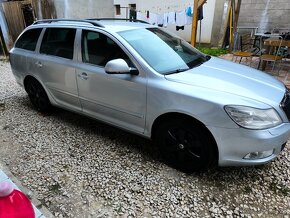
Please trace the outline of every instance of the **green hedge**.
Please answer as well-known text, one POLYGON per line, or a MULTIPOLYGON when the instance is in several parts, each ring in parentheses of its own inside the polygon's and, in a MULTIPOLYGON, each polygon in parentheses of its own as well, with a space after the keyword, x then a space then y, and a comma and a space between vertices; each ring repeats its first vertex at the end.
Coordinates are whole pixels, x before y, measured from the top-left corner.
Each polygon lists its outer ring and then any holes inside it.
POLYGON ((213 56, 219 56, 223 54, 227 54, 228 52, 227 50, 220 48, 213 48, 201 47, 197 47, 197 49, 206 54, 213 56))

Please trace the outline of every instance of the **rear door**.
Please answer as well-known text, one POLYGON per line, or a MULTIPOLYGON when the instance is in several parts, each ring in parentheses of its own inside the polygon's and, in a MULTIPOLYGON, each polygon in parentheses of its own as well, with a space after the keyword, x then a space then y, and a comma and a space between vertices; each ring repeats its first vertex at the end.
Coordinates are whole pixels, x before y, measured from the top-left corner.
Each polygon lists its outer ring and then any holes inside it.
POLYGON ((42 28, 36 28, 28 30, 21 35, 15 44, 14 48, 10 51, 10 61, 13 73, 18 82, 22 82, 24 77, 27 73, 28 68, 27 67, 27 58, 35 56, 35 51, 39 37, 42 31, 42 28))
POLYGON ((39 47, 39 53, 35 57, 28 60, 28 66, 35 76, 41 81, 52 96, 58 105, 71 110, 81 111, 81 106, 78 97, 78 93, 76 79, 76 73, 75 68, 76 64, 75 60, 76 56, 75 45, 76 28, 46 28, 43 34, 41 45, 39 47))
POLYGON ((79 57, 80 64, 77 67, 77 81, 80 100, 83 108, 83 112, 89 115, 107 122, 136 132, 143 133, 145 124, 146 94, 146 85, 147 81, 145 73, 139 68, 139 75, 136 76, 128 74, 122 75, 110 75, 106 73, 104 68, 107 62, 114 59, 120 58, 124 59, 132 68, 138 66, 132 62, 128 52, 126 54, 124 47, 112 37, 103 32, 100 32, 88 30, 83 30, 80 36, 80 41, 81 51, 79 57))

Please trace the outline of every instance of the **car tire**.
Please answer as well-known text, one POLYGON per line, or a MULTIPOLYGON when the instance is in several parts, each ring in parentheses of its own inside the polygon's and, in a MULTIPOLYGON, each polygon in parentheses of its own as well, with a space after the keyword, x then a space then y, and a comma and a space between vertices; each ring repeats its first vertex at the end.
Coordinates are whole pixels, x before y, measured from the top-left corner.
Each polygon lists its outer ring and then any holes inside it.
POLYGON ((216 163, 217 158, 216 151, 216 147, 213 142, 212 137, 206 128, 202 124, 198 123, 186 118, 182 118, 180 119, 174 119, 168 120, 164 122, 159 126, 155 140, 162 156, 168 165, 173 167, 184 172, 189 173, 202 170, 207 168, 216 163))
POLYGON ((30 100, 32 104, 38 112, 47 113, 51 111, 52 107, 52 106, 46 93, 44 89, 40 83, 36 80, 34 79, 30 79, 27 83, 25 87, 25 89, 28 94, 30 100))

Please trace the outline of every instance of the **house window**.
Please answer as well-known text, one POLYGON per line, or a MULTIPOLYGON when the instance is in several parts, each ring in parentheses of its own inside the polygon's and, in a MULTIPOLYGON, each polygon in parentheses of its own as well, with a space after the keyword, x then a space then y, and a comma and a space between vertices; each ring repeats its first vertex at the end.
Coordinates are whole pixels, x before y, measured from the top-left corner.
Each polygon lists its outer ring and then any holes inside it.
POLYGON ((115 5, 116 16, 117 15, 121 15, 121 9, 120 5, 115 5))
POLYGON ((129 4, 129 8, 135 10, 136 10, 136 4, 129 4))

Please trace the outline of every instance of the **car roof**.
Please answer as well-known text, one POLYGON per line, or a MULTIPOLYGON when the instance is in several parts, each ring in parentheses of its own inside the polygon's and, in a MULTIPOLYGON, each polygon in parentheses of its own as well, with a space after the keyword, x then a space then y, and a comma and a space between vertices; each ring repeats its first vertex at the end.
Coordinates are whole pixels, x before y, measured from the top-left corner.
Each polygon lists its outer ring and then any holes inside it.
POLYGON ((150 24, 143 21, 137 20, 126 19, 110 18, 97 18, 95 19, 55 19, 39 20, 33 23, 34 24, 30 27, 66 27, 64 26, 78 27, 82 28, 83 27, 87 27, 94 28, 103 29, 110 32, 117 32, 143 28, 154 27, 154 26, 150 24))
POLYGON ((129 30, 136 29, 144 28, 153 27, 151 24, 145 23, 135 22, 121 21, 115 20, 113 21, 105 20, 100 22, 106 27, 104 28, 111 30, 109 31, 117 32, 129 30))

